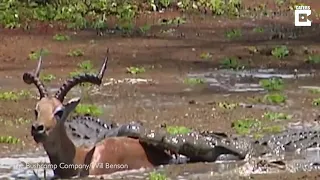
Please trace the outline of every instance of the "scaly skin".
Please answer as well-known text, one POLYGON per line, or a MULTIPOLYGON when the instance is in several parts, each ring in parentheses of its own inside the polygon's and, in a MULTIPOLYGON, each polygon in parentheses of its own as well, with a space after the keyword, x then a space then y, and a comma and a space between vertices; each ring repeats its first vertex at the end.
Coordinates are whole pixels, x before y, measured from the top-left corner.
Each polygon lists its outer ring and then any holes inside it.
POLYGON ((309 128, 302 130, 288 130, 282 133, 266 136, 258 140, 246 137, 229 136, 223 133, 207 132, 193 132, 186 134, 181 134, 173 135, 169 134, 164 130, 155 131, 144 128, 141 123, 132 122, 128 124, 121 125, 111 122, 105 123, 98 119, 90 116, 76 116, 66 122, 66 127, 68 134, 75 144, 79 145, 92 146, 103 139, 108 137, 127 136, 134 138, 138 138, 142 143, 150 144, 158 148, 167 150, 174 154, 186 156, 188 159, 174 158, 171 163, 202 162, 213 162, 219 160, 242 160, 248 157, 260 157, 266 154, 279 154, 288 152, 292 152, 320 146, 320 131, 309 128))

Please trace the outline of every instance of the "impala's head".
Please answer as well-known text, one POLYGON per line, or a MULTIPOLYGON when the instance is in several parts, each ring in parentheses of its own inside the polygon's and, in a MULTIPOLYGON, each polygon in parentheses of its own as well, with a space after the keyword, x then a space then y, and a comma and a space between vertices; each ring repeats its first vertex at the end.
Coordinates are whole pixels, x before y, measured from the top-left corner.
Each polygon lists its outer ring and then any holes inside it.
POLYGON ((34 110, 35 116, 35 120, 31 127, 31 134, 37 143, 43 143, 47 141, 53 140, 57 137, 59 137, 59 134, 64 127, 64 123, 68 116, 76 107, 80 103, 80 98, 75 98, 64 104, 63 103, 65 97, 70 90, 77 85, 83 83, 90 83, 100 85, 102 81, 103 76, 107 66, 108 58, 106 57, 100 71, 98 75, 86 74, 82 74, 72 78, 66 81, 60 88, 53 97, 50 97, 44 85, 39 78, 42 60, 40 52, 40 55, 38 65, 34 73, 25 72, 23 76, 23 81, 28 84, 34 84, 37 88, 40 95, 40 99, 37 103, 34 110))

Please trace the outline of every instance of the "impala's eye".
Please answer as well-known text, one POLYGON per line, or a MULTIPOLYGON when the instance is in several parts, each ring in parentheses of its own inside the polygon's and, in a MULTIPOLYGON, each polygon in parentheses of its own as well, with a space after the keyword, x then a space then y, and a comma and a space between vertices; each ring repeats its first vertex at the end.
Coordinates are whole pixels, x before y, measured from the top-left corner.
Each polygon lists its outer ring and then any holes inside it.
POLYGON ((39 111, 35 110, 34 109, 35 117, 38 117, 38 112, 39 111))
POLYGON ((59 110, 55 112, 55 116, 57 120, 58 118, 60 120, 61 119, 64 112, 63 110, 59 110))

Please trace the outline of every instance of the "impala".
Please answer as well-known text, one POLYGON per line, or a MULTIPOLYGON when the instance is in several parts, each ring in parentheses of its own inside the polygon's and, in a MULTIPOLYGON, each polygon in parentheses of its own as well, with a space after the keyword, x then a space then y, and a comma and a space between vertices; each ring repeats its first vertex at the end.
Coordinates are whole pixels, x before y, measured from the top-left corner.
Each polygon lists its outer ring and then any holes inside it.
POLYGON ((77 146, 67 134, 64 124, 69 115, 76 107, 80 103, 80 98, 74 98, 65 103, 63 103, 65 97, 70 90, 77 85, 83 83, 91 83, 96 85, 100 85, 107 67, 108 57, 107 55, 98 75, 86 74, 82 74, 65 81, 54 96, 50 96, 46 88, 39 78, 42 61, 41 54, 40 56, 37 67, 34 73, 27 72, 23 74, 23 81, 28 84, 34 84, 38 90, 40 95, 40 99, 37 103, 34 110, 35 116, 35 120, 31 127, 31 134, 34 140, 38 144, 42 144, 54 168, 54 176, 61 178, 67 178, 77 176, 100 175, 124 170, 144 168, 151 168, 170 160, 171 156, 164 151, 156 149, 155 147, 141 143, 138 139, 126 137, 110 137, 104 139, 92 146, 77 146))

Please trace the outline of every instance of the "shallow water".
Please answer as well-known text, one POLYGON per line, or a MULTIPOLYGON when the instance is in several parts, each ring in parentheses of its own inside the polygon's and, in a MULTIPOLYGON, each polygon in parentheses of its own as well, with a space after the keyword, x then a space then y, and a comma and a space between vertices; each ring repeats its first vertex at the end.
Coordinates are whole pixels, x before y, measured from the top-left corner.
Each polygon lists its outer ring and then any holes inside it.
POLYGON ((287 70, 267 69, 240 70, 238 71, 228 70, 223 69, 219 70, 216 70, 208 72, 200 73, 192 73, 187 76, 193 78, 200 78, 206 80, 204 81, 210 85, 210 89, 219 89, 223 91, 230 92, 254 92, 265 91, 265 89, 260 86, 258 80, 261 79, 265 79, 274 77, 279 78, 286 79, 290 79, 305 78, 314 76, 315 75, 309 72, 303 73, 299 73, 295 71, 291 72, 287 70))

